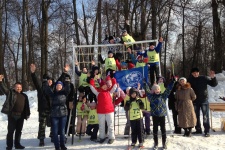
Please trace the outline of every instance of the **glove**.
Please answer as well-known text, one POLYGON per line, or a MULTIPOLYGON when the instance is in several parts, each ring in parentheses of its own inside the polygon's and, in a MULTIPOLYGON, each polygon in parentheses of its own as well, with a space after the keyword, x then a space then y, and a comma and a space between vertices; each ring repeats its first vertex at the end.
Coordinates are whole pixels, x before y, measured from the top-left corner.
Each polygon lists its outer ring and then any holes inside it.
POLYGON ((135 101, 139 104, 142 103, 141 99, 139 99, 135 101))
POLYGON ((225 101, 225 97, 219 97, 219 99, 223 100, 224 101, 225 101))
POLYGON ((173 75, 172 73, 171 78, 172 81, 177 81, 178 79, 178 77, 173 75))

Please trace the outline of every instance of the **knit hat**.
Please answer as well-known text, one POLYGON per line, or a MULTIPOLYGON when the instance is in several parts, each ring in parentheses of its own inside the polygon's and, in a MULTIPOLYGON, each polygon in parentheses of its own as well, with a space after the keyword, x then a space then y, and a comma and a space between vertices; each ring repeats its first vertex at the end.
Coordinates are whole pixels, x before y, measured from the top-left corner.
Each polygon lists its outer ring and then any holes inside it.
POLYGON ((110 41, 111 40, 115 38, 113 36, 109 36, 108 40, 110 41))
POLYGON ((137 93, 135 94, 138 95, 138 93, 137 89, 133 88, 132 87, 129 91, 129 95, 130 97, 133 93, 137 93))
POLYGON ((103 80, 101 80, 100 85, 101 88, 103 86, 106 85, 105 81, 103 80))
POLYGON ((112 54, 114 53, 110 50, 109 49, 108 54, 112 53, 112 54))
POLYGON ((150 42, 149 45, 149 46, 154 45, 155 45, 154 42, 150 42))
POLYGON ((179 83, 181 80, 185 80, 183 81, 187 82, 187 79, 184 77, 180 77, 182 78, 179 78, 179 83))
POLYGON ((59 81, 57 81, 55 85, 58 86, 56 85, 61 84, 63 88, 63 82, 59 81))
POLYGON ((138 60, 139 58, 143 59, 143 56, 142 55, 138 55, 136 59, 138 60))
POLYGON ((160 90, 160 86, 158 84, 154 84, 152 87, 152 91, 153 89, 154 91, 159 88, 160 90))
POLYGON ((109 75, 108 75, 105 80, 106 82, 112 79, 111 78, 109 75))
POLYGON ((191 69, 191 73, 195 72, 199 72, 199 69, 196 67, 191 69))
POLYGON ((92 102, 88 105, 91 107, 95 107, 96 105, 96 103, 94 102, 92 102))
POLYGON ((99 70, 99 67, 97 66, 93 66, 92 69, 93 73, 95 70, 99 70))
POLYGON ((127 30, 123 30, 122 33, 122 34, 126 32, 127 32, 127 30))
POLYGON ((125 62, 121 62, 121 66, 127 66, 127 63, 125 62))

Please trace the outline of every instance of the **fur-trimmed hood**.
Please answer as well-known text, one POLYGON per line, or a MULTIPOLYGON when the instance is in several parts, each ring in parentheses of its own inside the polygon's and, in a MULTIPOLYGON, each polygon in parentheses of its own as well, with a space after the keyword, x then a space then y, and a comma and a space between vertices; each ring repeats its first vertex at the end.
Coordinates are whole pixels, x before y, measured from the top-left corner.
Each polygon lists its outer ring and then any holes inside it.
POLYGON ((177 86, 177 90, 186 89, 187 89, 191 88, 191 84, 188 82, 183 86, 180 85, 182 84, 178 84, 177 86))

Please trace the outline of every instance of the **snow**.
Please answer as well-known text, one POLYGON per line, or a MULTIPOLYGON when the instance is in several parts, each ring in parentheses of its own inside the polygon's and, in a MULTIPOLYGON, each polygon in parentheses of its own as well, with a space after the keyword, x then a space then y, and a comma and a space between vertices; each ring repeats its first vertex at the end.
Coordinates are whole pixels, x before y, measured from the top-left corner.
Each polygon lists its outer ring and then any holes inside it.
MULTIPOLYGON (((191 137, 183 137, 181 133, 181 135, 177 135, 171 136, 170 132, 170 128, 168 121, 166 125, 167 131, 168 150, 225 150, 225 141, 224 143, 225 135, 225 131, 218 130, 217 132, 210 131, 211 136, 206 138, 202 135, 194 135, 191 137)), ((50 140, 49 136, 50 128, 46 128, 46 132, 45 147, 38 147, 39 141, 37 138, 38 128, 39 121, 38 123, 37 100, 37 95, 36 91, 29 91, 25 93, 28 95, 30 103, 31 115, 29 119, 25 121, 22 133, 21 144, 25 146, 27 150, 38 150, 36 149, 45 150, 50 150, 54 149, 54 144, 50 140)), ((122 150, 126 149, 129 141, 121 136, 123 133, 125 120, 125 116, 120 116, 120 125, 115 127, 116 139, 113 144, 101 144, 93 142, 89 140, 89 136, 84 136, 81 141, 78 141, 78 137, 75 136, 73 146, 71 143, 71 135, 68 139, 66 145, 68 149, 75 150, 79 150, 83 149, 85 150, 89 149, 96 150, 94 149, 103 150, 116 150, 114 149, 122 150), (118 131, 120 135, 118 137, 118 131)), ((225 70, 221 73, 216 75, 219 82, 218 86, 214 87, 208 87, 209 95, 209 102, 212 103, 225 103, 225 102, 219 99, 218 100, 219 96, 225 96, 225 70)), ((6 145, 7 123, 7 116, 1 113, 0 114, 0 150, 5 149, 6 145)), ((221 129, 221 118, 225 118, 225 112, 213 112, 213 127, 217 129, 221 129)), ((145 148, 143 149, 152 149, 153 145, 153 140, 152 135, 146 139, 144 144, 145 148)), ((116 126, 118 123, 117 114, 124 114, 123 108, 116 108, 116 126)), ((0 105, 2 106, 6 98, 5 96, 0 96, 0 105)), ((172 112, 169 110, 169 116, 173 130, 172 112)), ((159 147, 162 147, 161 143, 160 128, 159 131, 159 147)), ((152 125, 151 128, 152 131, 152 125)))

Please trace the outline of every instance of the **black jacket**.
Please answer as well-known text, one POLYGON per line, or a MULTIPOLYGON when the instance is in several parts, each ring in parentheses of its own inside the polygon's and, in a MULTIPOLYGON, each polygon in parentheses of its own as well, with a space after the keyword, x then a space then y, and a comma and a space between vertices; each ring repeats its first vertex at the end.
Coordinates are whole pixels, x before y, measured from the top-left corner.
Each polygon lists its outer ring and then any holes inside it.
POLYGON ((175 101, 176 103, 175 94, 178 82, 175 82, 175 83, 172 90, 169 95, 168 98, 168 105, 170 110, 175 110, 175 101))
MULTIPOLYGON (((3 93, 6 94, 6 100, 3 105, 1 112, 8 115, 11 115, 12 111, 12 110, 17 99, 16 95, 17 95, 15 90, 13 89, 8 89, 4 83, 2 82, 0 82, 0 87, 3 93)), ((26 94, 22 92, 21 94, 25 97, 25 104, 24 109, 21 116, 25 119, 29 119, 28 118, 30 115, 30 110, 28 98, 26 94)))
POLYGON ((215 76, 215 78, 210 78, 206 76, 200 76, 196 78, 191 75, 191 76, 192 77, 188 78, 188 82, 192 85, 191 86, 193 89, 197 97, 195 101, 193 103, 199 104, 204 103, 208 103, 208 96, 207 85, 209 85, 213 87, 217 86, 218 83, 215 76))
POLYGON ((50 111, 51 105, 50 97, 43 91, 42 82, 41 84, 40 80, 38 80, 36 75, 35 73, 31 73, 32 80, 34 85, 37 90, 38 104, 38 110, 39 112, 43 112, 50 111))
POLYGON ((68 115, 66 103, 67 97, 69 95, 70 91, 70 83, 68 82, 63 82, 65 83, 63 89, 59 91, 54 91, 53 93, 53 90, 49 87, 47 82, 44 82, 43 85, 44 92, 49 96, 51 97, 52 102, 51 113, 51 117, 62 117, 68 115))

